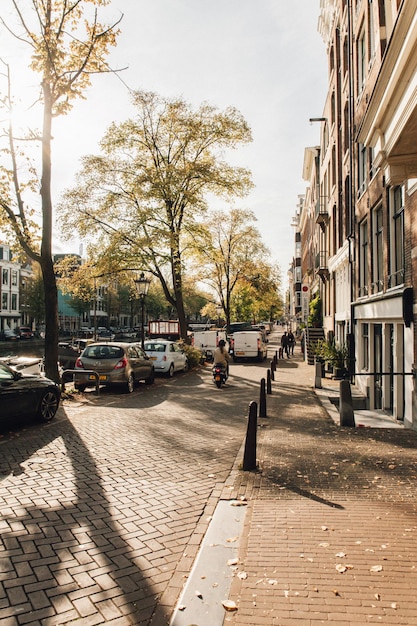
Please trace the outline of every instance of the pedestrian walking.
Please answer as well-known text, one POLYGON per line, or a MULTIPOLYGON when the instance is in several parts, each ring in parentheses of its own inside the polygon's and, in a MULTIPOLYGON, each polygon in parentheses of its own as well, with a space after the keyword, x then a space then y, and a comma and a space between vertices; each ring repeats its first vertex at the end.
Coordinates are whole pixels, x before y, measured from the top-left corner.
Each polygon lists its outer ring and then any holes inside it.
POLYGON ((292 331, 289 331, 288 334, 288 354, 294 355, 294 347, 296 342, 294 334, 293 335, 292 331))
POLYGON ((289 357, 289 352, 288 339, 288 335, 287 331, 285 331, 281 338, 281 345, 283 352, 283 354, 286 354, 288 359, 289 357))

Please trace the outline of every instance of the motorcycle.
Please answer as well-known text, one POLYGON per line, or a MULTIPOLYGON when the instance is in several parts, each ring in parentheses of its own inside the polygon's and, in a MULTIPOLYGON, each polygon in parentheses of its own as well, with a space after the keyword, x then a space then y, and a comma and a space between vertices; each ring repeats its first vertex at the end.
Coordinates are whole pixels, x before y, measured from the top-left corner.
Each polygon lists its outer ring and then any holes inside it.
POLYGON ((214 381, 217 387, 219 388, 226 383, 227 377, 227 369, 225 365, 219 364, 215 364, 212 369, 214 381))

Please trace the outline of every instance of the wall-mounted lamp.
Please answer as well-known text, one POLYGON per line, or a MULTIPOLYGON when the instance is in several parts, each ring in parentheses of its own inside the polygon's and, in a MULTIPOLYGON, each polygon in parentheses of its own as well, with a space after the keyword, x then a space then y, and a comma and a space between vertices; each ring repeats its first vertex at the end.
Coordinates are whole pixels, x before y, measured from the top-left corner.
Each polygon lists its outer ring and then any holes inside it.
POLYGON ((327 118, 325 117, 316 117, 314 118, 309 118, 310 123, 317 122, 327 122, 327 118))

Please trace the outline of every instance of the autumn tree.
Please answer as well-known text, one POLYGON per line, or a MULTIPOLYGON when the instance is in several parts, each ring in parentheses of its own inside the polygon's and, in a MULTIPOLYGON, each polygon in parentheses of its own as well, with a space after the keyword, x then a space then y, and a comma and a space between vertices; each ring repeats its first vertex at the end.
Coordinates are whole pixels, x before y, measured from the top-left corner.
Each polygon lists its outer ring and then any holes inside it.
POLYGON ((109 0, 15 0, 5 0, 16 19, 15 23, 7 23, 0 17, 4 32, 29 47, 31 58, 28 69, 40 75, 40 89, 33 96, 33 108, 39 110, 41 131, 34 129, 24 136, 18 137, 13 126, 13 109, 14 105, 12 68, 3 61, 3 86, 0 92, 0 104, 3 115, 9 122, 2 132, 3 145, 3 163, 0 168, 0 223, 13 234, 26 254, 40 265, 44 284, 46 337, 45 342, 45 366, 47 375, 58 381, 58 304, 56 280, 52 255, 53 207, 52 190, 52 134, 53 118, 67 114, 71 109, 73 100, 81 96, 90 83, 92 74, 109 71, 104 59, 111 46, 116 44, 117 24, 103 27, 98 18, 98 9, 109 4, 109 0), (38 158, 31 160, 28 153, 35 144, 38 148, 38 158), (5 164, 6 154, 10 164, 5 164))
POLYGON ((77 231, 85 238, 89 236, 95 239, 94 247, 90 248, 104 267, 135 267, 149 271, 160 281, 167 300, 177 311, 182 337, 186 338, 187 329, 184 299, 184 269, 189 242, 208 206, 208 195, 225 197, 242 196, 251 188, 250 174, 245 168, 231 166, 224 159, 224 152, 243 145, 251 140, 250 129, 240 113, 231 106, 222 112, 207 103, 194 110, 182 98, 168 99, 153 93, 138 91, 132 95, 136 115, 123 123, 111 125, 101 142, 102 155, 86 157, 75 187, 66 194, 61 206, 61 211, 64 227, 69 234, 77 231))
MULTIPOLYGON (((204 282, 216 296, 218 302, 222 308, 226 321, 227 328, 230 327, 233 294, 237 289, 240 295, 236 302, 240 301, 245 293, 246 309, 248 294, 252 294, 250 300, 253 317, 253 302, 257 297, 257 293, 262 298, 265 291, 266 284, 269 279, 268 289, 272 283, 270 268, 266 260, 270 254, 262 242, 261 236, 255 226, 255 217, 252 211, 233 208, 229 211, 217 211, 211 214, 210 219, 201 224, 193 240, 193 247, 198 262, 194 264, 198 268, 197 277, 204 282), (259 289, 262 275, 264 289, 259 289)), ((277 280, 274 285, 276 293, 280 287, 277 280)), ((241 308, 235 306, 237 312, 241 308)))

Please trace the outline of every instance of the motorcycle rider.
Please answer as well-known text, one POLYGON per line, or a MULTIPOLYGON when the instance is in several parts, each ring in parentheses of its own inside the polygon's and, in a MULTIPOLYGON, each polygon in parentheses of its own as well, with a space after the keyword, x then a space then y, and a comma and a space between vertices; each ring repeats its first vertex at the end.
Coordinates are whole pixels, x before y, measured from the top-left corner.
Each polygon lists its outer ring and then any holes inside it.
POLYGON ((218 346, 215 351, 213 359, 214 365, 221 365, 225 367, 226 371, 227 378, 229 374, 229 368, 230 356, 226 348, 226 344, 225 340, 221 339, 218 344, 218 346))

